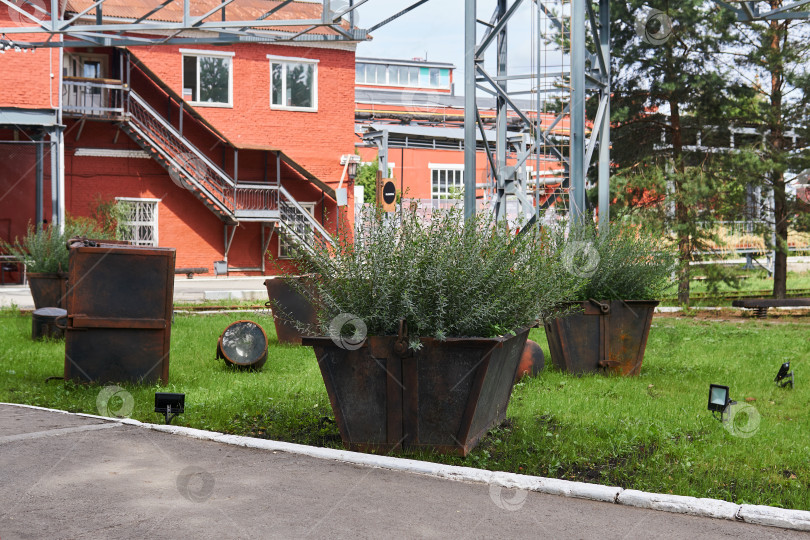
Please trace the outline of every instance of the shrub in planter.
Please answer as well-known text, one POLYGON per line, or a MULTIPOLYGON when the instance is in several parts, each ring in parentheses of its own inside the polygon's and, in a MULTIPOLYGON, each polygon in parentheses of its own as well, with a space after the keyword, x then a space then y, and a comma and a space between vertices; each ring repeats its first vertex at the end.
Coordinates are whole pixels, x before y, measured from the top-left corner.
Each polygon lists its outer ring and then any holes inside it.
POLYGON ((529 327, 556 315, 561 305, 573 299, 583 279, 565 271, 556 244, 536 230, 520 235, 484 216, 464 221, 460 211, 449 209, 425 218, 414 211, 388 215, 370 212, 362 218, 366 227, 352 238, 340 238, 337 247, 298 252, 297 268, 314 277, 305 284, 296 283, 307 297, 316 299, 319 337, 304 338, 303 343, 314 347, 344 444, 362 450, 424 447, 466 455, 493 424, 503 420, 529 327))
POLYGON ((46 226, 38 229, 29 224, 27 233, 21 240, 18 236, 13 243, 1 242, 0 249, 24 261, 27 268, 29 284, 36 308, 49 307, 64 307, 61 302, 65 296, 69 254, 66 244, 68 239, 77 236, 90 236, 96 238, 105 238, 109 235, 98 230, 93 222, 85 220, 70 220, 66 223, 64 232, 53 226, 46 226))
POLYGON ((654 310, 662 293, 669 285, 675 261, 674 254, 664 239, 638 227, 617 223, 611 225, 607 234, 599 234, 593 222, 589 220, 571 227, 566 237, 560 228, 551 235, 557 245, 564 245, 562 252, 567 271, 588 280, 576 297, 578 311, 552 321, 546 321, 545 327, 553 364, 560 369, 575 373, 599 371, 628 375, 639 375, 654 310))

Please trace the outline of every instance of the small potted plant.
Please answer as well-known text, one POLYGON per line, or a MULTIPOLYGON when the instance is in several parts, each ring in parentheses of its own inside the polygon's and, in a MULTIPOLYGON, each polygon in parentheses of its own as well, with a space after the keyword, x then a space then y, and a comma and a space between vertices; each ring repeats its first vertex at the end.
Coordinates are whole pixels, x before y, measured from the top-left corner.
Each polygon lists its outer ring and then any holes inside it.
POLYGON ((13 243, 2 242, 0 249, 24 261, 27 269, 27 278, 36 309, 44 307, 56 307, 63 308, 63 300, 66 294, 69 251, 66 244, 67 240, 75 236, 90 236, 94 238, 106 238, 110 236, 97 228, 93 222, 85 219, 80 220, 68 219, 63 233, 57 226, 47 225, 37 228, 30 223, 26 234, 21 240, 18 236, 13 243))
POLYGON ((555 316, 560 305, 572 299, 583 279, 564 271, 559 254, 536 228, 520 235, 485 216, 464 220, 458 210, 436 211, 426 218, 413 209, 397 216, 369 210, 363 218, 364 227, 351 238, 341 237, 335 246, 297 252, 298 267, 313 279, 295 283, 306 297, 314 298, 319 321, 314 331, 321 337, 304 337, 303 344, 313 346, 344 444, 355 450, 429 449, 466 455, 490 428, 504 419, 514 380, 529 329, 540 320, 555 316))
POLYGON ((564 264, 568 272, 587 280, 576 296, 576 309, 565 316, 544 323, 553 365, 559 369, 574 373, 599 372, 627 375, 639 375, 654 310, 663 292, 670 284, 671 274, 674 268, 674 254, 663 238, 639 227, 620 223, 611 224, 608 232, 600 233, 590 219, 582 223, 573 225, 567 233, 567 237, 559 230, 554 234, 557 244, 566 246, 562 249, 564 264))

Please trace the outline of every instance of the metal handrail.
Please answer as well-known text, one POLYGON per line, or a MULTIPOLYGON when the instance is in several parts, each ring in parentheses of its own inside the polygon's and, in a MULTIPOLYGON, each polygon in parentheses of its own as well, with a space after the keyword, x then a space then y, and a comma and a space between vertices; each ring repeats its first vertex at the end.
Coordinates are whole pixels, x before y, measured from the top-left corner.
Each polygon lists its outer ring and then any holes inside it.
MULTIPOLYGON (((292 223, 301 222, 300 217, 318 234, 317 238, 321 241, 331 245, 336 243, 328 231, 295 200, 283 186, 279 185, 279 206, 282 222, 288 222, 292 223)), ((301 238, 303 232, 294 231, 302 242, 307 243, 307 238, 301 238)), ((289 223, 283 223, 290 229, 289 223)))
POLYGON ((312 241, 334 245, 334 240, 326 229, 298 203, 282 185, 238 184, 186 139, 139 95, 130 89, 128 124, 143 137, 169 162, 170 166, 182 174, 182 180, 211 195, 214 202, 232 216, 236 211, 278 210, 281 227, 293 238, 310 250, 312 241))
MULTIPOLYGON (((151 117, 159 123, 176 141, 178 146, 183 148, 188 153, 194 154, 194 156, 200 160, 226 184, 231 187, 235 187, 235 182, 220 168, 194 146, 188 142, 181 134, 144 100, 131 89, 129 93, 132 101, 134 101, 149 113, 151 117)), ((130 114, 132 114, 132 109, 130 103, 130 114)))
POLYGON ((62 84, 63 110, 69 114, 73 113, 96 117, 105 118, 116 116, 124 115, 124 93, 127 87, 122 82, 105 79, 94 80, 90 79, 74 79, 64 78, 62 84))

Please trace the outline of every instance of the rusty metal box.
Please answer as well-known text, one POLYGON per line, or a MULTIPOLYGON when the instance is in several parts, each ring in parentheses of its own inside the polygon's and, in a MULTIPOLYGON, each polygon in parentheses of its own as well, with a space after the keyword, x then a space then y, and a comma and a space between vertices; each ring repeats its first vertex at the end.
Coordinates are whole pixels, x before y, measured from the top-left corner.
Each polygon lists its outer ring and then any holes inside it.
POLYGON ((67 296, 67 321, 65 335, 65 379, 102 383, 115 382, 168 383, 171 321, 172 316, 175 260, 175 249, 169 248, 143 247, 93 243, 93 247, 86 246, 72 247, 70 251, 67 296))

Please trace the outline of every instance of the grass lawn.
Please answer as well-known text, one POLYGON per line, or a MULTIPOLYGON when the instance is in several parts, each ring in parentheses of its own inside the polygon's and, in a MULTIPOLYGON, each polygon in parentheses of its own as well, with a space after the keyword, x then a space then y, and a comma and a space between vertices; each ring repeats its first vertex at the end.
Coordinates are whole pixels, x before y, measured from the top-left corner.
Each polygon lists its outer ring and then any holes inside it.
MULTIPOLYGON (((737 269, 737 274, 740 278, 738 289, 723 283, 718 283, 717 292, 709 296, 721 296, 725 293, 745 293, 758 294, 767 290, 769 295, 773 288, 773 278, 768 276, 767 272, 759 269, 753 270, 737 269)), ((787 274, 787 290, 810 290, 810 272, 806 271, 800 272, 792 271, 787 274)), ((712 306, 731 305, 731 301, 719 301, 715 298, 704 300, 695 295, 689 303, 694 306, 712 306)), ((708 293, 708 288, 705 280, 693 279, 690 283, 690 293, 701 295, 708 293)), ((678 305, 674 301, 677 296, 677 285, 673 283, 666 293, 662 305, 678 305)), ((692 268, 693 276, 699 276, 703 272, 698 268, 692 268)))
MULTIPOLYGON (((538 378, 524 380, 515 387, 506 423, 491 432, 467 459, 419 453, 408 457, 491 469, 608 484, 637 489, 810 510, 810 384, 806 375, 810 367, 810 323, 807 319, 721 322, 655 317, 641 377, 631 378, 593 376, 575 377, 548 369, 538 378), (732 398, 744 404, 747 396, 757 412, 750 417, 741 411, 736 417, 737 436, 715 420, 706 409, 709 382, 730 385, 732 398), (778 389, 772 381, 781 362, 789 360, 796 375, 796 389, 778 389), (749 437, 738 436, 746 427, 754 430, 749 437)), ((185 392, 187 409, 174 423, 192 427, 339 448, 340 440, 312 349, 277 345, 269 316, 241 313, 218 315, 178 315, 172 333, 170 383, 167 387, 123 385, 134 396, 133 418, 151 422, 163 421, 152 409, 155 390, 185 392), (215 359, 216 339, 227 324, 239 319, 254 320, 264 327, 272 341, 268 361, 261 373, 231 371, 215 359)), ((101 387, 44 380, 63 373, 64 347, 63 342, 31 342, 31 316, 6 309, 0 313, 0 400, 97 414, 96 398, 101 387)), ((549 355, 543 330, 533 330, 532 337, 549 355)))

